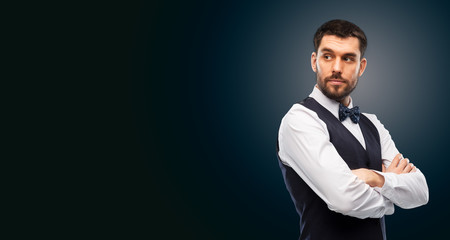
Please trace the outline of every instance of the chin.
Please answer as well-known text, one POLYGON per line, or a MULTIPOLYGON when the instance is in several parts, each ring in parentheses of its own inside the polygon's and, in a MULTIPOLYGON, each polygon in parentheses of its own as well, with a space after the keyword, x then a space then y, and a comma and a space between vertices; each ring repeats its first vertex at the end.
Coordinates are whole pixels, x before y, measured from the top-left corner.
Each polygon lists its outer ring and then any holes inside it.
POLYGON ((325 92, 324 90, 324 94, 329 98, 334 100, 339 101, 343 100, 346 96, 343 91, 337 91, 336 89, 332 88, 327 88, 325 92))

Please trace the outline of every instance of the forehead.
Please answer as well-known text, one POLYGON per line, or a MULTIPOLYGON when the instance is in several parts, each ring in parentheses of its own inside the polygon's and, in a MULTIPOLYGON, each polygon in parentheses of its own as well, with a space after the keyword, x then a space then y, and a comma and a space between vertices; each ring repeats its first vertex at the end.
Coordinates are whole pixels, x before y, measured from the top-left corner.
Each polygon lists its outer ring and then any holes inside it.
POLYGON ((358 55, 360 54, 359 43, 359 39, 355 37, 340 38, 340 37, 333 35, 324 35, 320 43, 318 51, 322 51, 323 49, 327 49, 331 50, 336 53, 340 53, 344 54, 349 53, 353 53, 358 55))

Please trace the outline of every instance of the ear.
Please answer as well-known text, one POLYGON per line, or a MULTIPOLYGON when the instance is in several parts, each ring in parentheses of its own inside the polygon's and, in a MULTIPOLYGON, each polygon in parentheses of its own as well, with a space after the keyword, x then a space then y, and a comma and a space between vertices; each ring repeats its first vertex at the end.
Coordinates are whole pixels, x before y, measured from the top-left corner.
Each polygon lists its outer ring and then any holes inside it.
POLYGON ((361 77, 365 70, 367 63, 367 59, 365 58, 363 58, 360 63, 360 67, 358 76, 361 77))
POLYGON ((311 57, 311 66, 313 71, 316 72, 317 72, 317 64, 316 66, 317 60, 317 56, 316 52, 312 52, 311 57))

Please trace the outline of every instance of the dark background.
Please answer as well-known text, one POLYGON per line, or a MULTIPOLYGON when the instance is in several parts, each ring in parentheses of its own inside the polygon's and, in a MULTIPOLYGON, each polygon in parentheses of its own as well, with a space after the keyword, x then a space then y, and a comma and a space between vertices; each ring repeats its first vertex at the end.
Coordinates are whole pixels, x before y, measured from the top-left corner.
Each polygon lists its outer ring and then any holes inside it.
MULTIPOLYGON (((315 31, 325 21, 340 18, 354 22, 364 30, 368 38, 367 69, 353 95, 354 101, 366 112, 375 113, 389 130, 399 150, 424 172, 429 185, 430 201, 426 206, 410 210, 397 209, 394 215, 386 217, 388 239, 431 239, 448 235, 445 218, 450 213, 446 174, 450 166, 446 152, 446 137, 450 132, 445 113, 448 97, 449 29, 448 6, 432 1, 421 2, 407 1, 338 1, 291 1, 144 1, 135 3, 106 5, 98 9, 108 14, 100 18, 99 34, 105 27, 112 35, 98 46, 106 46, 104 56, 114 63, 104 67, 108 77, 105 87, 109 92, 99 100, 115 112, 100 124, 101 145, 90 147, 99 150, 98 157, 108 159, 111 170, 100 181, 99 189, 109 189, 107 198, 96 203, 99 222, 108 222, 107 232, 158 239, 298 239, 298 217, 283 181, 276 157, 275 146, 280 121, 291 105, 309 94, 316 82, 310 66, 310 55, 313 50, 312 38, 315 31)), ((102 196, 102 191, 92 190, 94 195, 102 196)))

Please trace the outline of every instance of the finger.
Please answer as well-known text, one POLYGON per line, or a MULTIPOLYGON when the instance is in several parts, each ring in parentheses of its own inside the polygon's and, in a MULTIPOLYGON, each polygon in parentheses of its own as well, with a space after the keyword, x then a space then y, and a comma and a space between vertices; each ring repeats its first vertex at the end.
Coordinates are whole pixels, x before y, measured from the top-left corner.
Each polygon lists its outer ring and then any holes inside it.
POLYGON ((409 173, 413 168, 413 164, 412 163, 408 163, 410 164, 406 164, 408 165, 404 168, 402 172, 405 173, 409 173))
POLYGON ((414 165, 413 168, 410 172, 416 172, 417 170, 417 169, 414 165))
POLYGON ((397 167, 397 166, 399 162, 402 157, 402 154, 400 153, 396 155, 393 160, 391 164, 392 166, 397 167))
POLYGON ((415 168, 414 164, 412 163, 408 164, 411 166, 411 171, 408 172, 412 172, 415 168))
POLYGON ((400 161, 400 162, 398 166, 398 168, 400 168, 403 172, 403 170, 407 165, 409 162, 410 161, 406 158, 405 158, 401 160, 400 161))
POLYGON ((386 168, 384 164, 382 164, 382 172, 386 172, 386 168))

